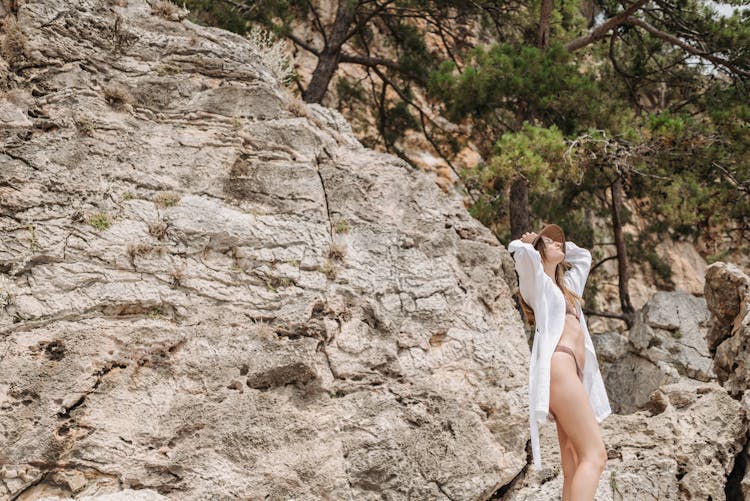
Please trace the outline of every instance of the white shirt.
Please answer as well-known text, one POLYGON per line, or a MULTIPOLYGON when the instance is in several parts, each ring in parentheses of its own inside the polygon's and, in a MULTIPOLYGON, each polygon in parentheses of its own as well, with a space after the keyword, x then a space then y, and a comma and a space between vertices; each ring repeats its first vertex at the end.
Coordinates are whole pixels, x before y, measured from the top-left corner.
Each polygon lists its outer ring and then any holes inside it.
MULTIPOLYGON (((561 290, 543 269, 539 252, 530 244, 515 240, 509 243, 508 250, 513 255, 519 279, 519 287, 522 297, 534 310, 536 327, 529 365, 529 413, 533 460, 536 470, 542 470, 538 426, 555 420, 549 414, 549 400, 551 356, 562 335, 565 319, 565 300, 561 290)), ((585 359, 583 371, 583 384, 598 424, 611 413, 609 401, 600 371, 594 348, 580 305, 576 305, 579 315, 579 321, 585 340, 585 359)), ((565 285, 581 297, 591 264, 591 253, 567 240, 565 258, 573 267, 564 274, 565 285)))

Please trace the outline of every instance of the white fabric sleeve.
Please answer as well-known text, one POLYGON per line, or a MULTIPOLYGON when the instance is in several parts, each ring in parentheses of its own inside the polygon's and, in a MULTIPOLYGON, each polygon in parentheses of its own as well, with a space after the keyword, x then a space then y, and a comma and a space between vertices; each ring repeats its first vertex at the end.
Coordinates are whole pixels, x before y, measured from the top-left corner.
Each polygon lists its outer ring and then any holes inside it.
POLYGON ((582 296, 591 265, 592 260, 591 253, 586 249, 578 246, 572 242, 566 240, 566 255, 565 260, 573 266, 565 274, 573 286, 573 290, 577 295, 582 296))
POLYGON ((542 292, 544 285, 544 273, 541 261, 541 255, 531 244, 525 243, 518 239, 510 242, 507 248, 514 258, 515 264, 515 268, 518 274, 519 280, 519 289, 523 298, 532 308, 536 308, 536 303, 542 292))

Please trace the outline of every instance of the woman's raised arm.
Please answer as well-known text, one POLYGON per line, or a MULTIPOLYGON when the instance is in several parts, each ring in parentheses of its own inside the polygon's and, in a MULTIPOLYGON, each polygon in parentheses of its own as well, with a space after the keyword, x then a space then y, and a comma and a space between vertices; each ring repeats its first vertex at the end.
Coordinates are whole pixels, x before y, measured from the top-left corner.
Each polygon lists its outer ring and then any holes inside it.
POLYGON ((591 265, 592 259, 590 251, 577 245, 570 241, 566 241, 566 255, 565 260, 572 265, 571 269, 565 272, 565 276, 569 278, 574 292, 578 295, 582 296, 584 287, 586 283, 591 265))
POLYGON ((540 296, 544 283, 544 273, 539 252, 530 244, 517 240, 513 240, 508 244, 508 249, 515 261, 515 267, 519 277, 519 288, 522 296, 525 301, 534 308, 538 297, 540 296))

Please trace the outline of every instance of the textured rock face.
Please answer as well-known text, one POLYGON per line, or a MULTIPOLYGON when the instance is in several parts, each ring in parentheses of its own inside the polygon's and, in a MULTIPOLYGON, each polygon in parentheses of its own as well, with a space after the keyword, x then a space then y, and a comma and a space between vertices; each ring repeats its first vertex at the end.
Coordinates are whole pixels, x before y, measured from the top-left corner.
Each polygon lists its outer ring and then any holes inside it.
POLYGON ((0 202, 0 342, 0 497, 86 496, 132 489, 175 499, 484 499, 515 477, 526 463, 528 347, 505 280, 512 280, 512 262, 490 232, 469 216, 459 198, 441 192, 427 175, 412 170, 398 159, 361 148, 340 116, 319 106, 305 106, 284 95, 243 37, 168 19, 181 16, 141 1, 32 0, 21 3, 17 15, 25 46, 11 64, 10 89, 1 97, 0 202))
MULTIPOLYGON (((550 469, 539 476, 526 466, 528 346, 510 295, 514 280, 510 258, 489 232, 466 213, 459 197, 441 192, 429 176, 411 170, 398 159, 363 149, 339 115, 319 106, 305 106, 283 93, 244 38, 179 21, 182 11, 142 0, 0 1, 0 17, 18 16, 13 45, 3 32, 2 85, 9 85, 0 100, 0 498, 128 500, 279 499, 486 499, 511 482, 502 499, 559 499, 562 482, 554 426, 543 427, 543 454, 550 469)), ((728 475, 734 492, 747 492, 750 481, 734 460, 746 443, 748 402, 745 373, 733 368, 729 356, 745 357, 744 294, 725 291, 717 278, 714 322, 707 345, 725 358, 720 379, 737 390, 729 393, 712 380, 700 342, 705 317, 690 299, 655 300, 642 329, 630 339, 611 334, 597 340, 600 357, 611 362, 638 345, 650 362, 680 381, 655 387, 646 410, 606 419, 601 428, 610 458, 596 499, 722 499, 728 475), (686 359, 684 377, 674 366, 686 359)), ((729 272, 724 279, 744 285, 747 279, 729 272)))
POLYGON ((716 263, 708 268, 706 276, 706 301, 715 317, 707 338, 711 351, 715 353, 715 366, 719 379, 730 392, 737 397, 750 386, 750 368, 748 362, 750 355, 750 292, 750 278, 738 268, 730 264, 716 263))
POLYGON ((596 336, 597 353, 604 361, 603 372, 613 410, 618 413, 627 414, 642 408, 649 403, 651 393, 663 384, 675 383, 684 377, 706 382, 717 379, 712 367, 713 362, 706 339, 710 317, 705 300, 680 291, 656 293, 638 313, 635 324, 626 337, 616 333, 609 333, 603 336, 596 336))
MULTIPOLYGON (((750 371, 747 364, 750 358, 750 278, 735 265, 720 262, 707 267, 705 292, 707 303, 713 315, 713 319, 707 339, 711 350, 714 354, 715 369, 719 379, 731 395, 743 402, 746 414, 750 417, 750 371)), ((734 473, 734 477, 730 483, 730 490, 738 500, 740 495, 745 499, 750 498, 750 435, 749 433, 742 455, 737 458, 739 467, 734 473)))

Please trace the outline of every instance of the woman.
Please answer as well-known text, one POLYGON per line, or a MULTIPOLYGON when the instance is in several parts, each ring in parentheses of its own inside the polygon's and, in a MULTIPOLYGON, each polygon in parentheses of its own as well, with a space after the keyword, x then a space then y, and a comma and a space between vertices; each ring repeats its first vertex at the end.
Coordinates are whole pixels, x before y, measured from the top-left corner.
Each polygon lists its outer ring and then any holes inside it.
POLYGON ((525 233, 521 239, 512 241, 508 249, 514 257, 524 313, 535 328, 529 371, 529 396, 532 451, 535 468, 541 470, 538 426, 550 422, 556 422, 564 478, 562 501, 593 500, 607 457, 598 425, 611 411, 593 346, 581 308, 581 298, 591 264, 590 252, 567 241, 559 225, 546 225, 540 233, 525 233))

